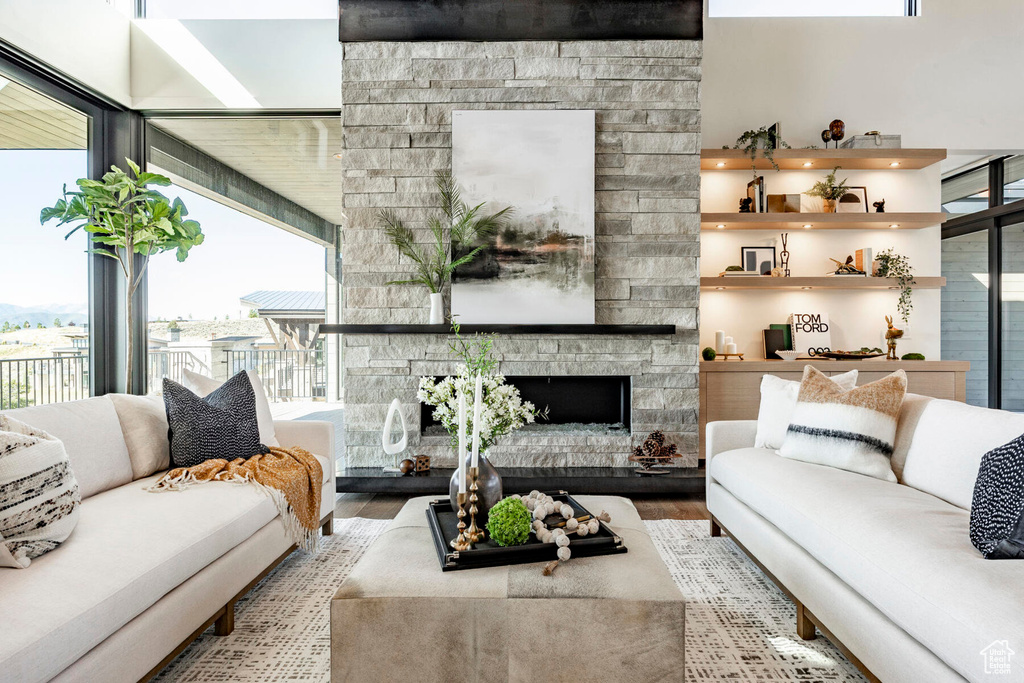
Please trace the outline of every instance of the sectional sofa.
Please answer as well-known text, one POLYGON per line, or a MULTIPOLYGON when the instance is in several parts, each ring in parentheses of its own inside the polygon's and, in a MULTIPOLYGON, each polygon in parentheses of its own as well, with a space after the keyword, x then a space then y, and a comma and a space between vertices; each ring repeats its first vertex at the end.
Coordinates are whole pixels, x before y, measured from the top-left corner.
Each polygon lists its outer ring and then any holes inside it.
MULTIPOLYGON (((1015 650, 1024 658, 1024 563, 983 559, 969 539, 970 508, 981 455, 1024 434, 1024 415, 908 394, 901 411, 892 463, 899 484, 823 466, 782 458, 770 449, 753 447, 757 421, 712 422, 707 425, 707 505, 712 517, 712 535, 725 531, 797 604, 797 635, 810 640, 819 629, 874 681, 989 681, 986 670, 990 648, 1015 650)), ((1021 680, 1018 663, 1006 680, 1021 680)))
MULTIPOLYGON (((234 603, 294 549, 272 500, 252 486, 219 482, 168 493, 151 493, 143 490, 161 475, 137 477, 130 445, 139 438, 138 429, 167 430, 153 419, 153 410, 133 412, 137 403, 106 397, 8 411, 8 415, 52 434, 64 442, 83 497, 80 519, 70 538, 56 550, 34 560, 26 570, 0 569, 0 680, 22 683, 100 681, 108 683, 141 681, 152 677, 190 642, 213 624, 218 635, 226 635, 233 629, 234 603), (126 441, 122 425, 132 425, 136 432, 126 441)), ((281 446, 300 446, 318 456, 324 471, 321 518, 325 533, 330 533, 334 504, 334 434, 331 422, 279 421, 273 424, 281 446)), ((165 439, 166 432, 148 435, 165 439)))

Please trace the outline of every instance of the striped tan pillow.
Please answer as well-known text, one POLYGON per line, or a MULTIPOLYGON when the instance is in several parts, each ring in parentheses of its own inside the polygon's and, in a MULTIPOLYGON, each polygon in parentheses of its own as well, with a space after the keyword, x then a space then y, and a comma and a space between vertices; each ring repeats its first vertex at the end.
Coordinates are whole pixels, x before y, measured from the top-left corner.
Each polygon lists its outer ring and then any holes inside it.
POLYGON ((894 482, 898 480, 892 471, 891 462, 898 417, 907 386, 906 374, 902 369, 872 383, 845 391, 814 367, 805 366, 796 408, 779 454, 784 457, 838 468, 894 482))

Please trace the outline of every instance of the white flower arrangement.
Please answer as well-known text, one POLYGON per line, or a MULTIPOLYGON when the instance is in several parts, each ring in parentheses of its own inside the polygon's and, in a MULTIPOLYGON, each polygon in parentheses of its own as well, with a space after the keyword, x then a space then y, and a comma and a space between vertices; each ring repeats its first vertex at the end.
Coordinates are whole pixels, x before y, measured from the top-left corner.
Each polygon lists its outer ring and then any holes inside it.
MULTIPOLYGON (((523 400, 517 388, 505 383, 504 374, 483 374, 482 385, 483 391, 480 434, 481 451, 496 443, 499 438, 535 421, 538 412, 531 402, 523 400)), ((471 435, 473 431, 473 407, 476 375, 466 364, 461 364, 457 375, 438 380, 432 377, 421 377, 417 397, 420 402, 434 407, 433 418, 448 431, 454 449, 458 448, 458 399, 460 393, 465 395, 467 407, 467 434, 471 435)))

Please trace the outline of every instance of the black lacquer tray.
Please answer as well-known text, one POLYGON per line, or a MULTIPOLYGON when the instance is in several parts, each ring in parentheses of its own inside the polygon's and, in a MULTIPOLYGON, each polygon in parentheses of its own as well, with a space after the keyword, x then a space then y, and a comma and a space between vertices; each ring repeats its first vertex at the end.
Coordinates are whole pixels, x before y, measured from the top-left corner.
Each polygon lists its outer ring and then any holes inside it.
MULTIPOLYGON (((457 551, 451 547, 450 541, 458 536, 458 517, 449 500, 445 498, 430 502, 426 511, 428 522, 442 571, 448 571, 551 561, 557 559, 557 545, 540 543, 532 533, 524 545, 503 548, 488 537, 469 550, 457 551)), ((598 532, 581 538, 574 535, 570 545, 572 558, 627 553, 622 537, 616 534, 602 521, 598 532)), ((576 517, 594 514, 564 491, 546 493, 556 501, 567 503, 573 507, 576 517)), ((562 517, 552 514, 547 520, 553 523, 562 517)), ((469 516, 464 519, 469 525, 469 516)))

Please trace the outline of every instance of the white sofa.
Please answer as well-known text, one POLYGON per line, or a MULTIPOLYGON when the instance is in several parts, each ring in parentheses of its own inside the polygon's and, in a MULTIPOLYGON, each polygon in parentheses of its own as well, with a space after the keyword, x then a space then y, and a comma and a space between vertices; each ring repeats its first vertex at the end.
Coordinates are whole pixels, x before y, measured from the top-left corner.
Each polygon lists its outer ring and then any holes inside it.
POLYGON ((725 531, 797 604, 797 634, 813 639, 816 625, 856 664, 882 681, 986 681, 984 649, 1001 640, 1019 655, 1007 680, 1024 681, 1024 562, 985 560, 969 541, 970 504, 982 454, 1024 433, 1024 415, 975 407, 908 394, 900 415, 893 466, 900 483, 892 483, 836 469, 782 458, 771 450, 753 447, 757 421, 714 422, 707 425, 707 505, 712 517, 712 535, 725 531))
MULTIPOLYGON (((218 482, 196 486, 180 492, 152 493, 142 490, 161 475, 133 479, 132 465, 114 402, 105 396, 81 401, 20 409, 5 413, 62 439, 83 495, 80 519, 70 538, 56 550, 34 560, 26 570, 0 569, 0 681, 24 683, 47 681, 133 682, 148 678, 212 623, 220 636, 233 629, 234 602, 294 547, 271 499, 252 486, 218 482)), ((330 533, 334 504, 334 434, 331 422, 277 421, 274 426, 281 446, 300 446, 317 455, 324 470, 321 511, 324 533, 330 533)))

